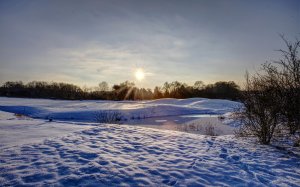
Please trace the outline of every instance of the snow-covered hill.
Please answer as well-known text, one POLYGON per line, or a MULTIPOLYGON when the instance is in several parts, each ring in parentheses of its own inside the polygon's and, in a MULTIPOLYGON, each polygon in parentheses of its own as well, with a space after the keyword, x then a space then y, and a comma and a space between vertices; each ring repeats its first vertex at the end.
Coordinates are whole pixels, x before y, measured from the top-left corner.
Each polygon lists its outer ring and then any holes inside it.
POLYGON ((101 124, 90 123, 82 121, 90 121, 85 115, 89 115, 98 110, 117 110, 127 115, 142 112, 159 115, 190 114, 198 113, 223 114, 231 111, 238 103, 222 100, 193 99, 181 100, 169 99, 139 102, 85 101, 70 101, 31 99, 0 98, 0 109, 11 112, 0 112, 0 186, 300 186, 300 159, 297 155, 268 146, 256 145, 252 139, 245 139, 237 138, 232 135, 210 136, 167 130, 154 129, 131 125, 101 124), (12 113, 23 113, 33 117, 43 118, 52 115, 67 121, 50 121, 43 119, 36 119, 12 113), (153 106, 157 110, 157 114, 148 112, 153 106))
POLYGON ((93 122, 95 117, 95 113, 104 110, 118 111, 126 118, 130 118, 133 116, 149 117, 181 115, 192 114, 223 114, 231 111, 240 105, 240 103, 226 100, 217 100, 200 98, 184 99, 163 99, 147 101, 85 101, 72 101, 58 100, 36 99, 31 99, 9 98, 0 97, 0 110, 4 111, 27 115, 36 118, 52 118, 58 120, 65 120, 78 121, 93 122))

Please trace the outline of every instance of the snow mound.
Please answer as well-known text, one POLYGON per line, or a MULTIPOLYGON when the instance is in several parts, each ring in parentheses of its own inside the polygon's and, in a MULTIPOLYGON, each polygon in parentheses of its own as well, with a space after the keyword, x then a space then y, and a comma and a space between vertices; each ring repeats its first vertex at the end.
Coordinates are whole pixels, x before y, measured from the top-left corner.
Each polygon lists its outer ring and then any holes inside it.
POLYGON ((222 115, 226 113, 231 112, 237 107, 241 105, 240 103, 226 100, 218 100, 201 98, 181 99, 163 99, 147 101, 94 101, 90 100, 86 101, 72 101, 58 100, 36 99, 30 99, 10 98, 0 97, 0 110, 19 114, 23 114, 31 117, 47 119, 50 118, 58 120, 81 121, 90 122, 94 121, 95 115, 98 112, 104 110, 108 110, 120 112, 125 119, 129 119, 136 116, 143 118, 180 115, 195 114, 218 114, 222 115))

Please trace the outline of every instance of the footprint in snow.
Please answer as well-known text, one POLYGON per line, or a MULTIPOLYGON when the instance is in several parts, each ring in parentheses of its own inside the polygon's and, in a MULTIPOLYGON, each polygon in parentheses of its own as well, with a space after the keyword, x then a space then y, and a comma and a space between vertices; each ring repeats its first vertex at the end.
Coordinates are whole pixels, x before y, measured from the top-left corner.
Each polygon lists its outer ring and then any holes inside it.
POLYGON ((222 153, 218 156, 221 158, 225 159, 229 156, 226 154, 222 153))
POLYGON ((236 161, 240 160, 240 156, 236 155, 234 155, 230 157, 235 161, 236 161))
POLYGON ((225 148, 221 148, 221 152, 223 153, 227 153, 227 149, 225 148))
POLYGON ((82 158, 91 160, 96 158, 99 156, 95 153, 81 152, 80 151, 79 156, 82 158))
POLYGON ((213 142, 209 140, 206 142, 210 145, 213 145, 213 142))
POLYGON ((171 179, 166 179, 162 181, 163 183, 170 186, 174 186, 177 182, 176 180, 171 180, 173 179, 169 180, 171 179))
POLYGON ((107 161, 102 160, 98 162, 99 164, 105 166, 103 165, 108 165, 110 163, 107 161))

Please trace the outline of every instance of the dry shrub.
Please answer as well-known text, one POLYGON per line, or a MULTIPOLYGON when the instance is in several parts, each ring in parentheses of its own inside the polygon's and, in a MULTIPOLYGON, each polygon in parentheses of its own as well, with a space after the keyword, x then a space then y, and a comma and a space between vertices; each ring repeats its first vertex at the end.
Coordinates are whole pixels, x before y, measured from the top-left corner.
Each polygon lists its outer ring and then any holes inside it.
POLYGON ((103 110, 98 112, 95 115, 95 121, 99 123, 106 123, 111 124, 120 123, 120 122, 122 118, 121 113, 116 111, 112 111, 108 110, 108 111, 103 110))

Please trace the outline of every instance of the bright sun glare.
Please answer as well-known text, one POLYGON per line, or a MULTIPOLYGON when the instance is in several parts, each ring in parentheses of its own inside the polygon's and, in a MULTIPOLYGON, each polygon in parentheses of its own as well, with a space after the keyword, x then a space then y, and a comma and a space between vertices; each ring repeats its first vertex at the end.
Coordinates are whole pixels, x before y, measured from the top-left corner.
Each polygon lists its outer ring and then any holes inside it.
POLYGON ((140 81, 144 79, 145 75, 145 74, 143 70, 144 69, 137 69, 135 72, 135 76, 138 81, 140 81))

